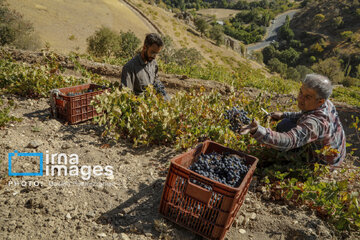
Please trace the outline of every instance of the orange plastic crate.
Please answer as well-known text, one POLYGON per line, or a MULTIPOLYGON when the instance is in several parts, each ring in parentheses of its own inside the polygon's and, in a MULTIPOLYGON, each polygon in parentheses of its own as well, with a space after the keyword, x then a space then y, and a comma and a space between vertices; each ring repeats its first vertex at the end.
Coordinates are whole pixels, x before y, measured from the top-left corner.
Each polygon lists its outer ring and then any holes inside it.
POLYGON ((61 93, 57 99, 54 95, 55 100, 57 113, 59 118, 63 119, 69 123, 73 124, 85 121, 91 119, 96 116, 99 115, 94 108, 90 103, 92 101, 93 97, 106 91, 100 85, 92 84, 86 84, 70 87, 62 88, 58 89, 61 93), (79 93, 84 92, 82 94, 74 96, 67 96, 67 94, 72 93, 79 93), (93 90, 93 92, 86 92, 88 90, 93 90))
POLYGON ((217 143, 210 141, 206 141, 194 149, 173 158, 171 162, 163 192, 159 211, 166 218, 208 239, 223 239, 226 233, 231 226, 237 213, 243 202, 249 186, 258 161, 256 157, 225 147, 217 143), (198 174, 188 169, 191 164, 198 159, 200 153, 208 154, 214 152, 221 154, 227 152, 232 154, 236 154, 245 159, 245 164, 249 166, 249 170, 239 187, 234 188, 198 174), (189 182, 193 179, 211 188, 211 190, 208 190, 191 182, 189 182))

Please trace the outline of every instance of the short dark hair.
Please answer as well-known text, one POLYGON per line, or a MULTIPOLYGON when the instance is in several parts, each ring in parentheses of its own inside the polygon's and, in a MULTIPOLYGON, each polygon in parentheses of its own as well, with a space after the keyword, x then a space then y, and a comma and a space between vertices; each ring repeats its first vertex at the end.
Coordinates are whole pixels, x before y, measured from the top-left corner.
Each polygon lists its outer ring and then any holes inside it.
POLYGON ((149 46, 154 45, 152 44, 156 44, 158 47, 162 47, 164 45, 163 41, 160 36, 159 34, 155 33, 149 33, 151 34, 147 34, 144 42, 144 45, 149 46))

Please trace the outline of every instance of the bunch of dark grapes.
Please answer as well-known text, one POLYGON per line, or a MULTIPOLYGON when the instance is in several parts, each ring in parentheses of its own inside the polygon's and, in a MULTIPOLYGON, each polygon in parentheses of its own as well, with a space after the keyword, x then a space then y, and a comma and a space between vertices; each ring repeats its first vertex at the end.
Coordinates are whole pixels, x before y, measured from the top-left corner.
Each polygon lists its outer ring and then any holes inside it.
POLYGON ((153 85, 155 89, 157 92, 158 93, 162 95, 162 96, 166 96, 167 94, 165 90, 165 88, 163 84, 159 81, 155 81, 153 85))
POLYGON ((233 107, 232 109, 228 110, 225 111, 224 118, 230 121, 230 129, 235 132, 237 132, 241 127, 241 126, 250 124, 251 119, 247 116, 248 112, 242 109, 240 109, 237 107, 233 107))
MULTIPOLYGON (((232 187, 238 187, 242 181, 249 169, 245 164, 244 159, 235 154, 231 154, 227 153, 221 154, 213 152, 209 154, 201 154, 198 160, 191 165, 189 169, 199 174, 224 184, 228 185, 232 187)), ((203 185, 195 180, 194 179, 194 183, 202 186, 203 185)), ((208 185, 203 187, 209 189, 208 185)))

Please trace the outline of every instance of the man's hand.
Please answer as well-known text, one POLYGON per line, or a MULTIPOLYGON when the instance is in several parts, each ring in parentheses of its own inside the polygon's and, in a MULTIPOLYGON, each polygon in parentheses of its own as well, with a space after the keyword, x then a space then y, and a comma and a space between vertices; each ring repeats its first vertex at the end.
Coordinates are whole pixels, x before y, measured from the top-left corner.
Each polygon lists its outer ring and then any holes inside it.
POLYGON ((272 120, 276 120, 277 121, 283 119, 283 112, 277 112, 279 111, 270 113, 270 116, 272 120))
POLYGON ((250 133, 252 134, 256 133, 257 130, 259 125, 257 121, 254 118, 253 120, 249 125, 245 125, 240 128, 238 132, 239 134, 244 135, 250 133))

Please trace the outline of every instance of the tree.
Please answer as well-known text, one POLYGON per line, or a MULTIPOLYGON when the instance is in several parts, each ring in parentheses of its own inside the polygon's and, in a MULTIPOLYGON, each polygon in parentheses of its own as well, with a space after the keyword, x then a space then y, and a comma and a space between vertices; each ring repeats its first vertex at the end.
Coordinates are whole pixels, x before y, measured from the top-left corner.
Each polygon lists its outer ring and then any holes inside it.
POLYGON ((323 60, 321 60, 317 63, 312 66, 312 68, 315 72, 323 75, 328 77, 333 83, 339 83, 343 80, 344 76, 344 74, 341 68, 341 64, 339 60, 335 57, 334 57, 323 60))
POLYGON ((209 26, 207 22, 206 23, 205 19, 201 18, 196 18, 194 22, 195 25, 197 30, 201 33, 201 36, 205 33, 209 26))
POLYGON ((265 64, 268 64, 268 61, 273 58, 276 58, 278 56, 278 52, 273 45, 272 45, 265 47, 262 51, 263 56, 263 60, 265 64))
POLYGON ((288 65, 295 66, 301 54, 294 49, 290 47, 290 48, 287 49, 281 52, 280 56, 279 56, 281 61, 284 63, 286 63, 288 65))
POLYGON ((214 40, 215 40, 217 46, 221 46, 219 45, 223 44, 224 40, 224 35, 222 26, 218 24, 217 24, 213 26, 210 31, 210 38, 214 40))
POLYGON ((283 75, 285 74, 287 69, 287 65, 283 63, 276 58, 273 58, 268 61, 268 66, 271 72, 276 72, 281 74, 279 75, 283 75))

